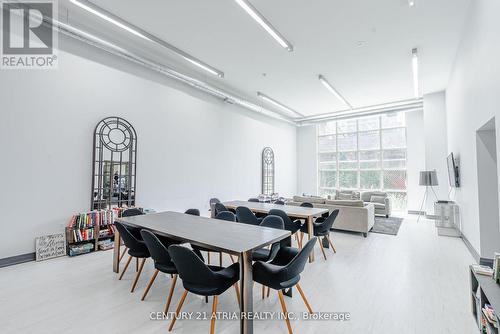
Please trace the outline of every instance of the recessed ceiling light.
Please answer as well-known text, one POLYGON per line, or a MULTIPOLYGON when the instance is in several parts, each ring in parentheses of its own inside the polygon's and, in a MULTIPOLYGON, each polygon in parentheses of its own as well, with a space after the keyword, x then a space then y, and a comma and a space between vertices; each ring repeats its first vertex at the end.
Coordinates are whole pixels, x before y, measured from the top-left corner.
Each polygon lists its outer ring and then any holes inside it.
POLYGON ((409 7, 414 7, 415 5, 415 0, 408 0, 408 3, 409 7))
POLYGON ((157 37, 145 31, 140 28, 128 23, 119 17, 96 5, 86 0, 70 0, 70 2, 83 9, 115 25, 125 30, 134 35, 164 47, 175 53, 194 65, 210 73, 219 77, 224 77, 224 73, 205 63, 157 37))
POLYGON ((257 96, 266 101, 288 112, 288 114, 295 115, 291 117, 298 117, 296 116, 303 117, 303 115, 292 109, 279 102, 260 92, 257 92, 257 96))
POLYGON ((319 80, 327 89, 329 91, 338 99, 347 106, 351 109, 353 108, 351 104, 347 102, 347 100, 330 84, 323 75, 319 75, 318 78, 319 80))
POLYGON ((412 51, 412 67, 413 77, 414 95, 417 99, 418 98, 420 97, 419 88, 419 67, 418 56, 418 52, 417 48, 413 48, 412 51))
POLYGON ((281 46, 289 51, 293 51, 293 47, 271 24, 255 7, 246 0, 235 0, 237 4, 241 6, 250 16, 270 34, 281 46))

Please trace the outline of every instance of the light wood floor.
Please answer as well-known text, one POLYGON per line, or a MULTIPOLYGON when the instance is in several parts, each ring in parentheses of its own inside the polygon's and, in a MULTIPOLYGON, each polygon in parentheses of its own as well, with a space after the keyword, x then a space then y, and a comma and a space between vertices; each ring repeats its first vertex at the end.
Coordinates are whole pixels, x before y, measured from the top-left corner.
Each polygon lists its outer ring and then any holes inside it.
MULTIPOLYGON (((328 261, 323 260, 320 250, 316 248, 316 262, 308 265, 300 283, 314 311, 336 312, 350 312, 352 320, 345 322, 317 321, 291 321, 295 333, 406 333, 438 333, 469 334, 478 332, 470 312, 468 266, 473 260, 461 239, 438 237, 432 223, 421 220, 419 224, 411 215, 404 222, 397 237, 372 233, 366 239, 357 234, 331 233, 337 250, 335 255, 327 249, 328 261)), ((129 292, 135 270, 130 270, 121 282, 111 270, 111 250, 72 258, 61 258, 38 263, 28 263, 0 269, 0 333, 166 333, 168 322, 150 320, 150 311, 162 311, 170 283, 170 277, 159 275, 145 302, 139 300, 152 271, 152 263, 147 263, 136 292, 129 292)), ((254 311, 280 311, 280 305, 276 294, 273 290, 270 298, 262 301, 260 297, 260 285, 254 285, 254 311)), ((209 333, 209 321, 179 320, 172 333, 209 333)), ((255 333, 286 333, 285 323, 281 320, 255 322, 255 333)), ((207 304, 199 297, 188 294, 183 311, 210 311, 211 303, 207 304)), ((238 310, 233 288, 219 298, 219 311, 233 311, 238 310)), ((217 321, 215 333, 238 333, 238 321, 217 321)), ((289 312, 305 312, 305 307, 296 290, 293 300, 285 297, 289 312)), ((177 304, 183 288, 178 283, 173 300, 173 309, 177 304)))

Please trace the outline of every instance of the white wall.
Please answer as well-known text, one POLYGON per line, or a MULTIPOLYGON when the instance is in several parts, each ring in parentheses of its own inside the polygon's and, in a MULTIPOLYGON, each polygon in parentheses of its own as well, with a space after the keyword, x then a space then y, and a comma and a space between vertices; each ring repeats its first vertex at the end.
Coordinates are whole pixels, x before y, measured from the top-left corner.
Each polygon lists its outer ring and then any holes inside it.
MULTIPOLYGON (((446 128, 446 105, 445 92, 438 92, 436 93, 428 94, 423 97, 424 111, 424 128, 423 135, 425 139, 425 170, 436 170, 439 185, 433 188, 437 196, 437 199, 444 200, 448 199, 449 184, 446 159, 448 155, 446 128)), ((431 215, 434 211, 434 203, 436 199, 430 188, 426 205, 426 212, 431 215)))
POLYGON ((267 145, 274 149, 276 160, 276 190, 285 196, 296 193, 296 130, 294 126, 252 113, 172 83, 159 74, 150 72, 75 41, 61 38, 60 43, 61 48, 92 58, 91 60, 65 52, 59 53, 59 69, 50 71, 2 71, 0 75, 0 141, 2 145, 2 159, 0 165, 0 201, 2 215, 0 225, 0 259, 34 251, 35 236, 61 231, 72 214, 90 209, 92 141, 94 126, 105 116, 121 116, 128 120, 138 133, 137 204, 147 208, 182 211, 192 207, 207 210, 209 197, 218 197, 222 200, 248 198, 261 192, 261 151, 267 145), (119 70, 103 64, 111 64, 119 70))
POLYGON ((318 159, 317 152, 317 129, 316 125, 310 125, 308 126, 304 126, 297 128, 297 194, 304 194, 316 195, 318 191, 318 170, 317 163, 318 159))
MULTIPOLYGON (((462 220, 462 232, 478 253, 481 248, 480 243, 477 167, 476 162, 476 131, 495 116, 496 128, 500 129, 500 65, 498 59, 500 52, 500 44, 498 40, 498 33, 500 29, 500 21, 497 16, 500 11, 500 2, 489 0, 477 0, 471 2, 468 19, 463 31, 463 39, 457 55, 446 93, 447 117, 448 149, 460 156, 461 188, 457 189, 456 200, 460 205, 462 220)), ((500 146, 497 138, 497 151, 500 146)))
POLYGON ((425 188, 419 185, 419 175, 420 171, 425 170, 425 152, 424 125, 423 110, 417 110, 406 113, 407 135, 407 210, 412 211, 419 211, 421 206, 425 188))

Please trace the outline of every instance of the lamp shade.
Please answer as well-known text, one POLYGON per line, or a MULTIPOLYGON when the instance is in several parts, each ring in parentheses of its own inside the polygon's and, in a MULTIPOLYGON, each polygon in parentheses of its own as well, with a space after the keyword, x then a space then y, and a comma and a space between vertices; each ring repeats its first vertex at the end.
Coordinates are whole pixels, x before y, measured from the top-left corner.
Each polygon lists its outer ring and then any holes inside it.
POLYGON ((424 186, 437 186, 438 184, 437 174, 435 170, 431 171, 422 171, 420 172, 420 176, 419 185, 424 186))

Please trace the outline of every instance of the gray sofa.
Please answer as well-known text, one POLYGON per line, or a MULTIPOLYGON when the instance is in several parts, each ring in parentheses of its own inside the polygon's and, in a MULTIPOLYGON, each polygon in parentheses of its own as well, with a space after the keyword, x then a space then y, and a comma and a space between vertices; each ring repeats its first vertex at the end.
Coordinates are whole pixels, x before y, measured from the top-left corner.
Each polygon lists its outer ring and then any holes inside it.
POLYGON ((369 191, 361 193, 361 200, 365 203, 370 203, 374 205, 376 215, 383 215, 388 218, 391 214, 392 210, 391 206, 391 202, 386 192, 374 191, 369 191))
POLYGON ((330 213, 335 209, 339 209, 339 214, 334 223, 333 228, 336 229, 362 233, 366 237, 369 230, 373 227, 374 223, 375 209, 373 203, 364 203, 360 200, 330 200, 319 197, 298 196, 294 196, 293 199, 287 201, 286 205, 299 205, 304 202, 312 203, 314 207, 328 209, 330 213))

